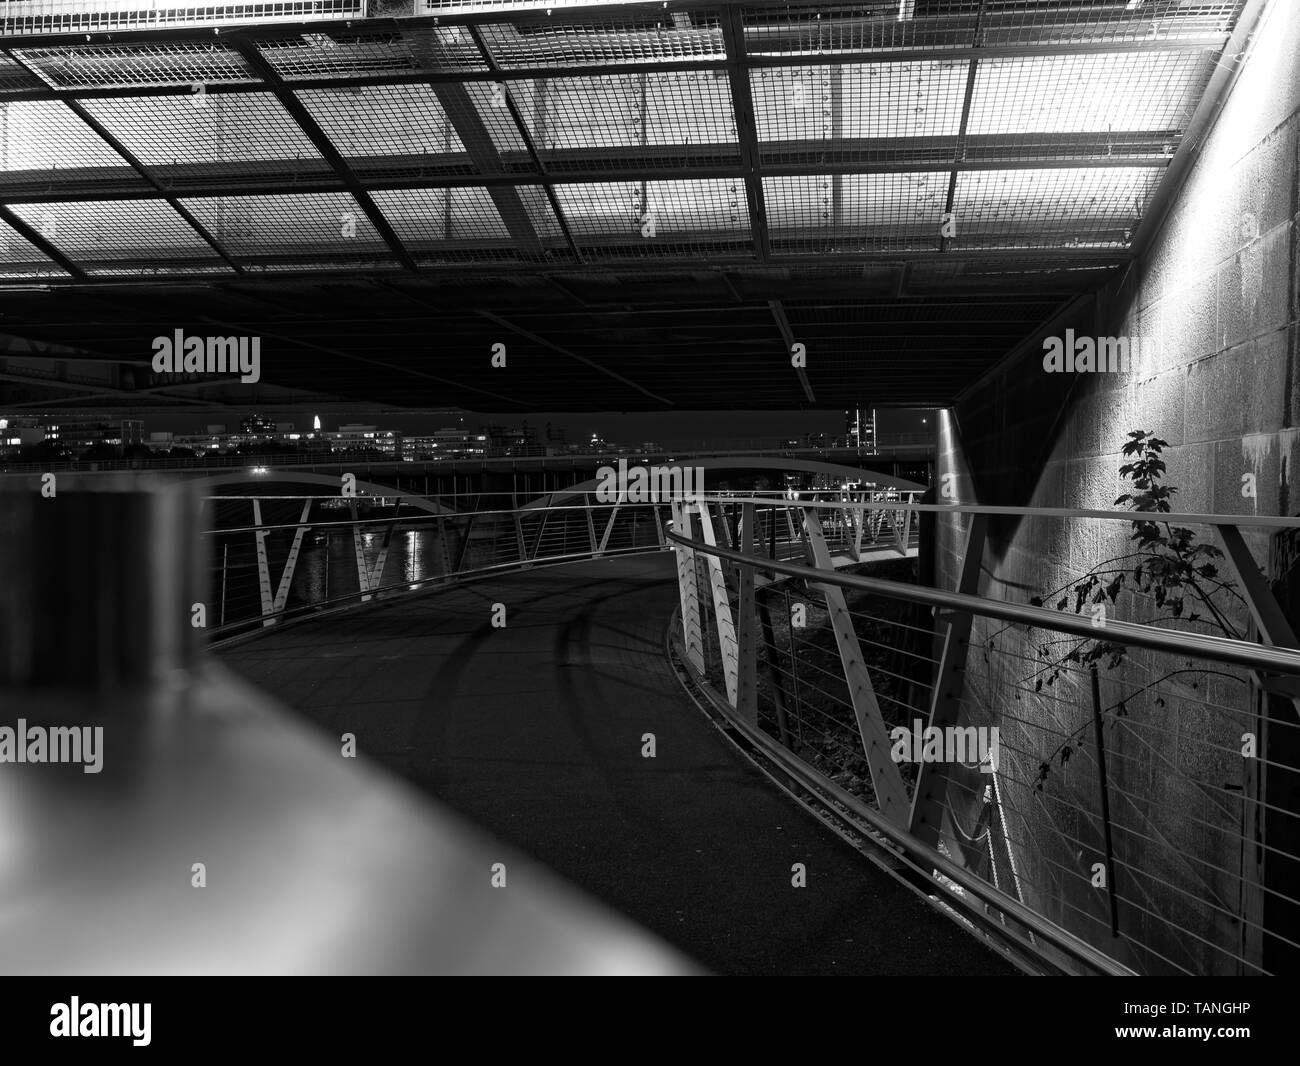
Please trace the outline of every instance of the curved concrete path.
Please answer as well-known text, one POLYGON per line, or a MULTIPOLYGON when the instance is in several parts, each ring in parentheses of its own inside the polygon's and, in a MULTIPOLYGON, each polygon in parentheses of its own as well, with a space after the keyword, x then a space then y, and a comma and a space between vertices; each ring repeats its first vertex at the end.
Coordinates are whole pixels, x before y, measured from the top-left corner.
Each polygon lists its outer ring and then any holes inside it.
POLYGON ((714 972, 740 974, 997 975, 1014 969, 869 862, 778 790, 724 739, 683 694, 663 654, 664 629, 677 598, 672 555, 668 552, 531 570, 274 632, 224 651, 227 664, 332 732, 355 732, 359 748, 678 947, 714 972), (807 888, 792 888, 792 863, 806 864, 807 888), (506 628, 491 627, 492 604, 506 605, 506 628), (657 757, 641 757, 644 733, 655 733, 657 757))

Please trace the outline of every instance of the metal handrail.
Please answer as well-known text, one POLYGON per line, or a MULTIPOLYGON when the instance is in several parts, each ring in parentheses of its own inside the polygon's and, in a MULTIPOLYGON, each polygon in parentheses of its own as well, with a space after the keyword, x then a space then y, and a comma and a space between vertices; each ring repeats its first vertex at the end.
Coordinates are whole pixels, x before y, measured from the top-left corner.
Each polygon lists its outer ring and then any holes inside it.
MULTIPOLYGON (((728 723, 810 790, 829 792, 902 852, 902 857, 914 870, 927 876, 934 870, 1021 924, 1031 933, 1099 973, 1110 976, 1138 976, 1135 972, 1068 931, 1044 918, 1017 900, 1008 896, 893 824, 872 808, 820 776, 803 761, 778 745, 759 730, 733 713, 724 700, 712 699, 713 705, 726 714, 728 723)), ((1031 947, 1005 928, 1001 934, 1014 940, 1026 949, 1031 947)))
MULTIPOLYGON (((1193 524, 1218 526, 1231 525, 1271 528, 1300 529, 1300 517, 1249 515, 1064 508, 1045 508, 956 504, 930 504, 888 500, 884 509, 902 511, 1017 517, 1089 518, 1115 521, 1193 524)), ((779 500, 751 496, 705 496, 705 502, 713 503, 770 505, 777 501, 793 507, 815 506, 819 509, 863 510, 862 501, 836 501, 813 498, 818 491, 832 492, 836 490, 801 490, 801 496, 779 500)))
POLYGON ((1221 637, 1165 629, 1111 619, 1099 627, 1089 618, 1027 605, 985 600, 981 597, 835 571, 827 571, 740 552, 688 538, 670 530, 666 537, 695 551, 812 582, 871 592, 918 604, 964 611, 1015 623, 1059 630, 1080 636, 1097 638, 1103 635, 1108 640, 1186 656, 1190 652, 1218 662, 1300 676, 1300 651, 1292 650, 1221 637))
MULTIPOLYGON (((1260 783, 1270 766, 1295 771, 1251 723, 1256 692, 1299 704, 1300 646, 1246 547, 1239 527, 1300 528, 1300 518, 909 503, 866 498, 843 503, 806 494, 779 500, 711 495, 675 508, 676 525, 665 536, 677 552, 681 601, 672 642, 683 669, 716 712, 768 762, 774 781, 795 780, 863 830, 905 850, 904 861, 923 876, 962 886, 973 899, 955 898, 972 922, 1052 967, 1116 974, 1238 965, 1243 972, 1275 972, 1278 952, 1299 948, 1292 928, 1265 916, 1263 901, 1300 908, 1300 901, 1243 859, 1239 868, 1229 859, 1237 845, 1294 861, 1294 809, 1260 783), (1009 515, 1209 526, 1219 534, 1254 627, 1250 637, 1217 636, 1100 617, 977 595, 990 521, 1009 515), (874 530, 885 520, 903 556, 914 510, 971 515, 970 528, 953 591, 835 571, 828 536, 832 526, 874 530), (946 769, 952 754, 933 759, 884 750, 920 726, 965 732, 1003 727, 1003 762, 973 780, 974 763, 946 769), (1086 747, 1078 734, 1090 726, 1096 735, 1086 743, 1098 791, 1075 780, 1050 789, 1040 808, 1032 803, 1055 763, 1086 747), (1165 698, 1190 709, 1189 732, 1177 731, 1179 767, 1150 745, 1150 736, 1165 698), (1116 669, 1127 646, 1155 653, 1127 658, 1103 706, 1091 658, 1110 647, 1116 669), (810 561, 774 558, 761 533, 779 524, 797 532, 810 561), (1205 843, 1185 854, 1172 874, 1160 857, 1145 859, 1148 842, 1167 848, 1180 830, 1205 843), (1235 910, 1209 886, 1223 876, 1255 896, 1235 910), (1219 759, 1231 753, 1247 760, 1240 785, 1213 776, 1219 759), (1172 916, 1148 893, 1160 885, 1192 907, 1189 917, 1172 916), (1154 791, 1140 784, 1147 761, 1168 767, 1173 784, 1154 791), (1117 726, 1118 775, 1108 777, 1103 716, 1117 726), (1249 835, 1247 816, 1286 820, 1265 839, 1249 835), (791 592, 825 595, 825 607, 798 604, 798 622, 791 618, 791 592), (803 590, 786 589, 785 619, 775 628, 780 588, 787 578, 804 582, 803 590), (1117 904, 1152 921, 1119 931, 1117 904), (721 535, 726 505, 740 510, 739 534, 721 535), (1174 785, 1208 797, 1204 812, 1181 801, 1174 785), (1096 915, 1088 888, 1104 890, 1110 917, 1096 915), (1252 931, 1257 941, 1237 947, 1233 921, 1252 931), (1157 683, 1198 671, 1204 674, 1162 692, 1157 683), (1123 853, 1112 850, 1112 825, 1125 835, 1123 853), (850 512, 857 522, 826 522, 826 516, 850 512), (985 921, 995 909, 1011 929, 985 921), (918 764, 914 777, 899 771, 900 762, 918 764), (1215 715, 1213 727, 1197 728, 1205 714, 1215 715), (1091 878, 1086 871, 1085 848, 1094 856, 1091 878), (945 841, 947 863, 934 861, 945 841), (1077 826, 1058 812, 1077 812, 1077 826), (931 607, 934 623, 916 612, 931 607)), ((1272 728, 1300 729, 1286 713, 1272 728)))
MULTIPOLYGON (((408 578, 382 585, 363 585, 358 590, 273 609, 263 601, 259 612, 208 628, 207 635, 216 643, 294 616, 313 618, 325 611, 345 610, 390 598, 392 593, 412 594, 430 591, 476 578, 542 566, 620 555, 665 551, 668 545, 659 537, 650 543, 626 545, 593 540, 581 551, 544 551, 539 539, 533 554, 475 566, 464 566, 414 579, 408 578)), ((204 529, 198 532, 207 536, 318 530, 340 533, 398 525, 426 524, 436 530, 441 523, 478 522, 517 518, 529 520, 546 517, 542 511, 513 508, 475 511, 451 511, 436 513, 413 510, 403 515, 387 514, 337 521, 302 521, 204 529)), ((549 507, 548 512, 580 513, 612 515, 655 506, 666 509, 666 504, 592 503, 549 507)), ((238 497, 212 496, 203 498, 206 503, 253 499, 266 503, 342 499, 336 494, 328 496, 238 497)), ((502 540, 517 542, 518 530, 512 527, 502 540)), ((377 497, 357 497, 355 502, 362 503, 377 497)), ((296 573, 290 570, 288 578, 291 584, 296 573)), ((222 598, 224 603, 224 573, 222 598)))

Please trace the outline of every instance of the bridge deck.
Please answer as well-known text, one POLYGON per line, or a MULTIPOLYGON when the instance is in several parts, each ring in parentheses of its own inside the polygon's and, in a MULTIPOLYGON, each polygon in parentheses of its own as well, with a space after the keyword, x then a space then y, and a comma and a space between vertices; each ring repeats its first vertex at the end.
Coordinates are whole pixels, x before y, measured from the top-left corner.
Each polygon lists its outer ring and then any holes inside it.
POLYGON ((1009 974, 1012 968, 880 871, 776 789, 713 729, 683 695, 662 653, 664 626, 678 595, 669 552, 533 570, 287 629, 226 650, 230 666, 335 733, 354 732, 360 749, 434 794, 718 972, 748 974, 1009 974), (490 627, 491 605, 507 605, 507 628, 490 627), (807 866, 807 888, 791 887, 791 865, 807 866), (656 734, 657 758, 640 756, 644 733, 656 734))

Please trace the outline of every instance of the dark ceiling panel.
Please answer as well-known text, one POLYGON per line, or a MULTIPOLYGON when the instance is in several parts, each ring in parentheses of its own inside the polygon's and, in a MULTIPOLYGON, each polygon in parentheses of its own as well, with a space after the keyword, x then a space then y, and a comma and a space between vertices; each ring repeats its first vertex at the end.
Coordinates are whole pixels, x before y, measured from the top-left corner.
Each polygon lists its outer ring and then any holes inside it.
POLYGON ((1246 0, 1069 1, 989 0, 607 4, 393 0, 385 18, 363 18, 362 0, 285 1, 280 22, 241 22, 224 9, 177 6, 146 24, 129 15, 8 14, 0 27, 0 332, 74 346, 101 357, 147 366, 153 336, 174 330, 262 337, 263 381, 355 400, 488 409, 793 408, 809 402, 787 344, 807 346, 807 385, 819 403, 944 403, 1071 299, 1097 288, 1125 265, 1246 0), (491 367, 492 345, 507 346, 507 368, 491 367), (948 209, 956 232, 940 235, 948 209))

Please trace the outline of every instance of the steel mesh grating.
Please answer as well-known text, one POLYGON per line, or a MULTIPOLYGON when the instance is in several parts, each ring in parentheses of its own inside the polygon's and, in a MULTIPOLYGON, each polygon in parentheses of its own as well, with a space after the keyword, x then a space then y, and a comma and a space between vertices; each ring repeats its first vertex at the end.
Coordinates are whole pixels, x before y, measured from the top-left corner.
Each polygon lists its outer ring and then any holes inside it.
POLYGON ((422 156, 464 152, 464 147, 434 92, 426 85, 360 86, 350 89, 300 90, 298 96, 341 154, 348 159, 395 155, 422 156))
POLYGON ((127 162, 61 101, 12 101, 7 103, 0 102, 0 171, 45 170, 52 171, 90 167, 127 167, 127 162))
POLYGON ((885 64, 764 68, 750 72, 758 137, 762 141, 856 138, 951 137, 959 132, 968 63, 926 62, 885 64))
POLYGON ((954 207, 957 218, 956 247, 1127 247, 1163 172, 1157 169, 1140 167, 968 171, 958 174, 954 207))
POLYGON ((283 254, 321 259, 347 255, 361 249, 383 248, 383 241, 355 200, 346 192, 265 196, 193 198, 181 201, 224 248, 237 258, 273 256, 283 254))
MULTIPOLYGON (((526 145, 506 103, 506 88, 498 83, 477 81, 441 86, 436 89, 444 112, 454 128, 463 134, 463 140, 475 137, 484 129, 490 138, 492 152, 516 155, 521 161, 527 161, 526 145)), ((484 145, 481 150, 488 153, 488 146, 484 145)))
POLYGON ((257 80, 238 53, 224 44, 179 42, 164 44, 119 45, 84 45, 14 49, 14 54, 51 87, 62 89, 209 84, 235 82, 253 82, 257 80))
POLYGON ((353 255, 345 258, 313 258, 308 255, 283 256, 241 263, 248 274, 300 273, 304 271, 327 273, 368 272, 376 270, 387 270, 400 271, 402 266, 379 245, 371 252, 361 249, 355 250, 353 255))
POLYGON ((146 165, 187 165, 211 163, 236 163, 254 160, 319 159, 317 151, 290 116, 270 93, 215 93, 86 100, 84 107, 146 165))
MULTIPOLYGON (((660 147, 677 145, 712 146, 719 148, 705 157, 715 160, 734 159, 738 152, 735 123, 727 81, 708 72, 689 71, 616 75, 510 82, 506 89, 517 105, 538 151, 566 152, 579 149, 660 147)), ((603 165, 603 157, 588 154, 589 166, 603 165)), ((581 169, 576 159, 568 165, 581 169)))
POLYGON ((67 273, 3 220, 0 220, 0 277, 18 279, 27 278, 66 277, 67 273))
POLYGON ((880 0, 874 3, 821 5, 792 8, 749 8, 744 11, 746 50, 754 55, 784 56, 936 50, 982 47, 1188 41, 1222 39, 1231 31, 1244 0, 1215 0, 1201 3, 1194 0, 1149 0, 1131 9, 1118 2, 1068 4, 1023 0, 986 4, 975 0, 880 0))
MULTIPOLYGON (((491 190, 479 186, 375 192, 374 200, 404 244, 414 253, 435 253, 443 258, 498 259, 519 257, 515 237, 503 217, 491 190)), ((524 186, 497 191, 496 196, 507 198, 512 209, 517 202, 518 224, 544 244, 553 247, 563 247, 562 233, 540 187, 524 186)))
POLYGON ((936 248, 949 178, 946 172, 916 172, 780 177, 763 179, 764 195, 773 252, 796 254, 861 252, 936 248))
POLYGON ((91 273, 122 272, 133 274, 146 273, 171 263, 220 265, 219 258, 208 244, 166 202, 155 200, 15 204, 11 209, 72 261, 91 273))
POLYGON ((523 21, 518 25, 500 22, 480 27, 486 44, 498 65, 507 70, 543 67, 607 67, 633 63, 669 63, 690 60, 725 60, 726 52, 717 11, 695 11, 670 15, 650 13, 636 21, 595 20, 580 22, 523 21))
MULTIPOLYGON (((1214 70, 1215 47, 1236 22, 1243 0, 1148 0, 1131 8, 1120 0, 997 0, 879 0, 827 6, 795 1, 741 12, 770 245, 776 255, 809 256, 940 249, 939 227, 953 171, 957 233, 945 250, 1126 248, 1214 70), (835 56, 883 50, 887 61, 836 63, 835 56), (973 70, 970 116, 963 132, 963 99, 973 70)), ((550 180, 576 240, 593 263, 715 256, 730 264, 754 255, 744 173, 749 147, 738 134, 720 12, 628 7, 606 13, 557 4, 552 16, 509 2, 454 5, 470 13, 491 57, 509 76, 499 82, 462 76, 490 71, 468 25, 417 27, 385 22, 385 32, 260 30, 254 41, 418 254, 467 263, 569 254, 564 234, 538 181, 550 180), (460 186, 480 175, 490 189, 460 186), (357 83, 313 87, 324 78, 357 83)), ((46 86, 83 100, 83 106, 170 189, 196 203, 282 203, 264 219, 263 257, 280 235, 286 255, 303 256, 303 242, 322 248, 315 262, 371 262, 385 247, 359 213, 357 237, 340 244, 318 220, 290 233, 300 205, 328 203, 306 191, 345 189, 352 176, 335 172, 288 113, 223 38, 15 48, 41 81, 0 55, 0 93, 46 86)), ((48 98, 0 105, 0 178, 12 203, 136 197, 145 186, 110 146, 48 98)))
POLYGON ((192 4, 176 3, 162 9, 154 3, 113 3, 97 9, 79 0, 7 0, 0 12, 0 36, 151 29, 168 26, 205 26, 234 21, 303 20, 358 17, 364 14, 364 0, 209 0, 192 4))
POLYGON ((10 93, 43 88, 45 83, 6 54, 0 53, 0 95, 10 93))
POLYGON ((736 253, 740 249, 748 253, 750 223, 744 181, 733 179, 563 184, 555 187, 558 202, 579 246, 597 255, 652 257, 668 254, 736 253))
POLYGON ((1001 58, 982 60, 977 71, 968 126, 971 135, 1042 133, 1093 134, 1074 139, 1079 142, 1102 139, 1111 131, 1181 131, 1189 121, 1215 63, 1212 53, 1171 51, 1153 54, 1105 53, 1071 56, 1001 58))
POLYGON ((980 37, 981 46, 1033 44, 1175 42, 1198 38, 1224 37, 1232 30, 1245 0, 1145 0, 1135 5, 1115 3, 1091 3, 1075 7, 1039 3, 1034 0, 1020 0, 1016 3, 1000 5, 995 15, 984 22, 980 37))
POLYGON ((264 39, 256 42, 262 54, 281 77, 288 81, 307 81, 328 78, 359 78, 376 75, 442 71, 479 71, 488 69, 468 31, 460 27, 438 27, 419 29, 411 27, 392 34, 304 34, 296 37, 264 39))

